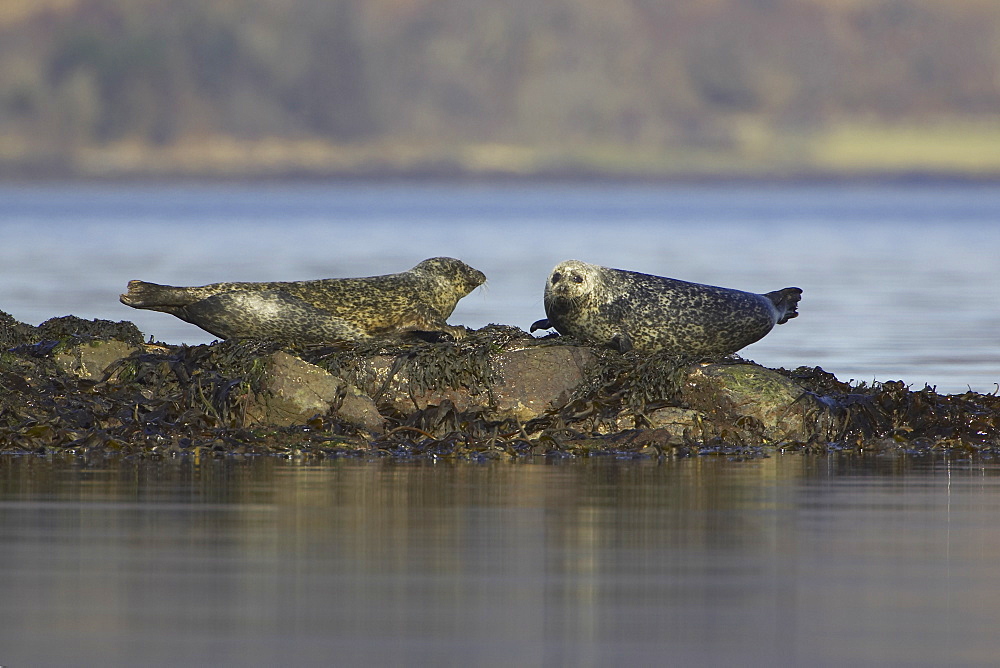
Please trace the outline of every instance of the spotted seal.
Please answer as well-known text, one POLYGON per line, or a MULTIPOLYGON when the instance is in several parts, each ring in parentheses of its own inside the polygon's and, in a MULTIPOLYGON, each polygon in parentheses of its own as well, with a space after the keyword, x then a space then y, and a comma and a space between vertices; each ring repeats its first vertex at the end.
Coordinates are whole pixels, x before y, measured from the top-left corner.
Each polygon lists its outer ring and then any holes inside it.
POLYGON ((797 316, 797 307, 802 291, 794 286, 763 295, 594 265, 570 259, 557 265, 548 277, 544 295, 544 305, 547 318, 533 323, 530 330, 555 328, 559 333, 602 344, 610 344, 622 350, 664 351, 695 356, 720 356, 733 353, 765 336, 775 326, 797 316))
POLYGON ((380 276, 283 282, 225 282, 196 287, 173 287, 135 280, 128 282, 128 293, 120 295, 120 302, 131 307, 165 312, 197 326, 220 338, 257 338, 312 343, 356 340, 411 331, 446 332, 454 336, 464 335, 464 328, 445 324, 460 299, 485 282, 485 274, 456 259, 439 257, 424 260, 408 271, 380 276))

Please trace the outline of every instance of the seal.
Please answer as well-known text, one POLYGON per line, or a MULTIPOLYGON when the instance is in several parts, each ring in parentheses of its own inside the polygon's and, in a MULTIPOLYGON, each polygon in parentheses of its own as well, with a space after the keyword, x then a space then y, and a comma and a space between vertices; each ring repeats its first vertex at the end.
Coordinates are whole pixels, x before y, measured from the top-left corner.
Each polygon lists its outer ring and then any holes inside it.
POLYGON ((729 355, 764 337, 776 325, 798 316, 797 307, 802 291, 793 287, 763 294, 758 294, 600 266, 570 259, 557 265, 548 277, 544 294, 544 305, 547 318, 533 323, 530 330, 554 328, 561 334, 601 344, 609 344, 624 352, 631 349, 650 352, 663 350, 673 354, 706 357, 729 355))
POLYGON ((175 287, 135 280, 128 282, 128 292, 120 296, 121 303, 136 308, 165 312, 197 326, 220 338, 254 338, 311 343, 348 341, 413 332, 444 332, 456 337, 464 336, 465 328, 450 326, 446 322, 460 299, 485 282, 483 273, 454 258, 438 257, 422 261, 410 270, 394 274, 361 278, 340 278, 287 282, 224 282, 195 287, 175 287))

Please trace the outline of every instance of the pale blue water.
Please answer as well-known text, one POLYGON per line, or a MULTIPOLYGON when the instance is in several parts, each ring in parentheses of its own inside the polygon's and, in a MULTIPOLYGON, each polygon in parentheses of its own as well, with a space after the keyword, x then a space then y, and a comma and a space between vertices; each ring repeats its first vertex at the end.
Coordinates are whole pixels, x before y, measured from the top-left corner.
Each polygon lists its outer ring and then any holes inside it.
POLYGON ((541 297, 545 276, 559 260, 573 259, 758 292, 794 285, 804 288, 801 316, 743 351, 744 356, 768 366, 821 366, 845 380, 903 380, 917 387, 929 382, 943 392, 994 391, 1000 379, 1000 187, 965 185, 856 186, 717 186, 695 187, 607 186, 351 185, 298 185, 127 187, 56 186, 0 188, 0 309, 33 324, 57 315, 133 320, 146 334, 171 343, 205 343, 212 337, 167 315, 131 310, 116 299, 132 277, 172 284, 199 284, 224 280, 283 280, 380 274, 404 270, 428 256, 453 255, 486 272, 490 284, 463 300, 450 321, 477 327, 493 322, 526 326, 544 316, 541 297))

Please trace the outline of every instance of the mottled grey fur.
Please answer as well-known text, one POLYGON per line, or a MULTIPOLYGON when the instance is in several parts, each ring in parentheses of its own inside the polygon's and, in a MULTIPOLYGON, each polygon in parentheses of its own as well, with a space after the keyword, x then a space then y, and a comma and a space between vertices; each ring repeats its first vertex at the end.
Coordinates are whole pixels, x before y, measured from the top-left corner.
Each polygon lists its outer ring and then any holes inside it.
POLYGON ((699 284, 569 260, 556 266, 547 280, 544 296, 544 303, 547 319, 533 323, 531 330, 553 327, 561 334, 626 349, 646 351, 666 350, 672 353, 699 356, 719 356, 733 353, 765 336, 774 326, 797 316, 796 308, 802 292, 799 288, 789 288, 764 294, 759 294, 699 284))
POLYGON ((313 343, 354 340, 409 331, 447 332, 456 336, 463 335, 464 328, 448 326, 446 322, 459 300, 487 280, 483 273, 454 258, 440 257, 424 260, 407 272, 362 278, 325 279, 293 282, 238 282, 218 283, 197 287, 172 287, 134 280, 129 282, 127 293, 120 296, 120 301, 128 306, 165 312, 198 326, 220 338, 258 338, 313 343))

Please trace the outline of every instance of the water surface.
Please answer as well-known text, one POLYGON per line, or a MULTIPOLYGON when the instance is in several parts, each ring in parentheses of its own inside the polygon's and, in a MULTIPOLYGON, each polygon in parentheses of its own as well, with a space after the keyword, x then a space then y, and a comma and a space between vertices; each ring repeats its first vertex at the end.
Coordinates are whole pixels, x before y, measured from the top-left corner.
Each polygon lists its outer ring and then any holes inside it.
POLYGON ((0 457, 0 664, 13 666, 84 665, 568 665, 988 665, 1000 653, 1000 572, 996 567, 1000 533, 992 530, 1000 510, 1000 479, 995 463, 779 454, 769 459, 739 462, 710 457, 646 462, 608 460, 465 463, 409 463, 349 460, 307 465, 275 459, 91 464, 23 457, 0 457))

